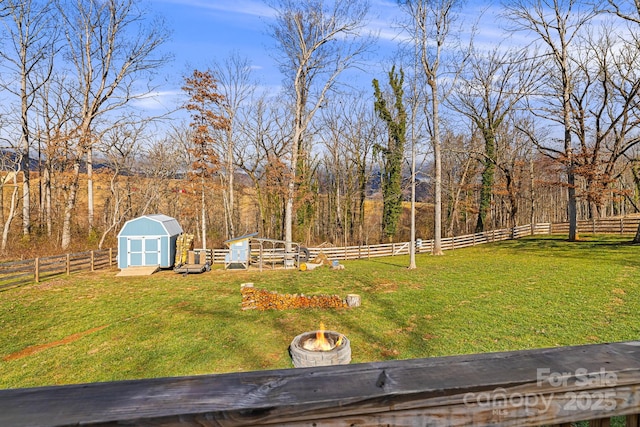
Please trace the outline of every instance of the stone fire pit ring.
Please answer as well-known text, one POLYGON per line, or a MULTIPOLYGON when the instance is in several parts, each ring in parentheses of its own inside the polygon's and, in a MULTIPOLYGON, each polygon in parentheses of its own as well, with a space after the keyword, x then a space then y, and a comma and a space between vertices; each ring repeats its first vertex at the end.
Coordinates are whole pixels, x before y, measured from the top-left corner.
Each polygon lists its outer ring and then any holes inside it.
POLYGON ((318 331, 312 331, 303 333, 295 337, 292 341, 289 349, 292 360, 295 367, 304 367, 327 366, 345 364, 349 364, 351 360, 351 351, 350 342, 347 337, 334 331, 323 331, 328 340, 335 342, 342 336, 342 342, 337 346, 327 351, 315 351, 302 348, 305 341, 315 338, 318 331))

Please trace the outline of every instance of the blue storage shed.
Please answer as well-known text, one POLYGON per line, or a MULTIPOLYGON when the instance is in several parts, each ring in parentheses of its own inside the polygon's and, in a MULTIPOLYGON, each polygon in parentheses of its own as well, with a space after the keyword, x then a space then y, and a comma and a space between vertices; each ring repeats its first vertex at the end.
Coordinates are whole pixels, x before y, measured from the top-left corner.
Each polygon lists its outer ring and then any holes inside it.
POLYGON ((177 238, 183 231, 176 219, 163 214, 154 214, 139 217, 126 222, 118 235, 118 267, 122 269, 130 267, 155 266, 162 268, 171 268, 174 264, 177 238))

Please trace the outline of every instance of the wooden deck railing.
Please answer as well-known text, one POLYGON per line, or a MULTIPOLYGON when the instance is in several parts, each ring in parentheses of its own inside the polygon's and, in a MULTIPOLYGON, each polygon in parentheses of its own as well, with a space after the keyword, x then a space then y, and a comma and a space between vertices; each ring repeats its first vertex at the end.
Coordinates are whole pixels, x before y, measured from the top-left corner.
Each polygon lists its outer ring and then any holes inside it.
POLYGON ((24 389, 0 390, 0 425, 17 427, 34 426, 46 427, 53 426, 256 426, 276 425, 299 426, 530 426, 553 425, 569 426, 570 422, 591 420, 590 425, 609 425, 609 418, 616 416, 626 417, 626 426, 640 427, 640 341, 618 343, 371 363, 321 367, 86 384, 24 389))

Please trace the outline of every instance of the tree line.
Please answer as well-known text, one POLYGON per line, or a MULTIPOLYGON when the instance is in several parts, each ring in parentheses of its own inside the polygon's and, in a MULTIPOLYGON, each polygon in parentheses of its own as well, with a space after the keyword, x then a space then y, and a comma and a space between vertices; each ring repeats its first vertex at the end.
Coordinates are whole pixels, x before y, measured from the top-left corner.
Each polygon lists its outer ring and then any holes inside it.
POLYGON ((391 24, 399 34, 396 51, 378 75, 372 74, 371 57, 378 35, 371 29, 372 10, 367 0, 264 0, 273 12, 264 28, 273 44, 272 55, 284 79, 278 94, 263 90, 250 60, 237 51, 224 58, 210 58, 209 66, 186 73, 182 83, 183 96, 166 114, 153 116, 138 104, 164 88, 159 77, 172 56, 164 49, 171 33, 164 19, 134 0, 1 0, 0 127, 2 174, 0 197, 1 250, 5 258, 29 247, 52 250, 111 245, 124 221, 146 213, 163 213, 177 218, 185 230, 196 234, 201 247, 220 246, 225 239, 258 230, 262 236, 316 245, 324 242, 343 245, 434 238, 434 253, 441 253, 441 236, 540 222, 569 221, 571 241, 578 239, 577 220, 638 212, 639 164, 640 6, 634 1, 516 0, 485 10, 481 19, 499 18, 503 40, 486 43, 486 28, 467 17, 461 0, 397 0, 398 21, 391 24))

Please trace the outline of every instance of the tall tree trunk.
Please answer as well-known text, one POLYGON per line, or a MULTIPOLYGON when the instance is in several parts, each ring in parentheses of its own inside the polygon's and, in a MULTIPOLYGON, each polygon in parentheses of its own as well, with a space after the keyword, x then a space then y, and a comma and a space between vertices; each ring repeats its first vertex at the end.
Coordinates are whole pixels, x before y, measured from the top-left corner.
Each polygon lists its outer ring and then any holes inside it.
POLYGON ((201 178, 201 216, 202 238, 202 248, 205 249, 207 248, 206 236, 207 234, 206 212, 205 184, 204 175, 201 178))
POLYGON ((495 172, 496 153, 495 140, 495 136, 491 129, 483 129, 483 133, 485 144, 485 155, 483 163, 482 181, 481 185, 479 207, 479 211, 475 230, 476 234, 485 231, 486 225, 486 219, 489 213, 491 206, 492 191, 493 187, 495 172))
POLYGON ((296 104, 295 121, 292 140, 291 155, 291 159, 287 188, 284 220, 285 236, 285 251, 290 252, 292 248, 292 225, 294 213, 294 203, 299 156, 299 152, 301 145, 303 130, 304 110, 307 102, 306 95, 306 90, 300 77, 295 81, 296 99, 296 104))
POLYGON ((61 243, 62 249, 66 249, 70 246, 71 240, 71 225, 73 213, 76 203, 79 184, 80 164, 81 155, 74 163, 73 168, 73 174, 72 181, 69 187, 69 192, 65 206, 63 220, 61 243))
POLYGON ((415 218, 416 214, 416 156, 415 137, 414 132, 415 126, 412 126, 412 135, 411 139, 412 141, 411 164, 411 206, 410 247, 410 260, 408 269, 416 269, 416 222, 415 218))
POLYGON ((46 225, 47 235, 50 238, 52 234, 52 207, 51 203, 52 199, 51 190, 51 166, 48 158, 45 162, 45 167, 43 173, 44 174, 43 178, 44 216, 44 221, 46 225))
POLYGON ((535 231, 536 215, 535 216, 536 210, 536 206, 535 199, 536 195, 534 183, 535 182, 534 177, 535 179, 534 168, 534 160, 532 155, 530 162, 529 178, 530 180, 530 200, 531 206, 530 211, 530 215, 531 235, 533 235, 535 231))
POLYGON ((365 211, 366 189, 367 184, 366 173, 366 166, 363 160, 359 166, 358 173, 359 192, 358 207, 358 244, 361 245, 364 243, 364 233, 365 211))
POLYGON ((87 192, 88 202, 87 206, 88 210, 88 232, 91 233, 94 227, 94 198, 93 171, 93 150, 91 146, 89 146, 87 152, 87 192))
POLYGON ((227 176, 228 184, 228 212, 229 222, 228 226, 229 234, 229 238, 234 237, 236 233, 235 226, 235 216, 234 183, 234 169, 233 146, 233 142, 232 135, 228 134, 227 153, 227 170, 228 178, 227 176))
POLYGON ((569 222, 569 232, 568 241, 578 241, 577 218, 577 201, 576 196, 575 175, 573 157, 569 148, 570 158, 567 170, 568 198, 568 208, 567 210, 569 222))
POLYGON ((22 129, 21 142, 21 168, 23 173, 22 200, 23 233, 24 237, 28 238, 30 234, 31 226, 30 210, 31 206, 30 191, 30 144, 28 124, 28 100, 26 95, 27 91, 27 75, 23 72, 21 84, 21 125, 22 129))
MULTIPOLYGON (((291 168, 289 180, 287 187, 287 194, 285 208, 284 224, 285 232, 285 251, 290 252, 292 245, 292 227, 295 190, 295 180, 296 176, 295 169, 295 165, 291 168)), ((295 161, 297 162, 297 150, 293 149, 294 154, 293 156, 295 161)))
POLYGON ((5 176, 1 181, 0 179, 0 223, 3 227, 4 225, 5 219, 4 206, 5 208, 4 197, 4 188, 7 182, 9 176, 5 176))
POLYGON ((434 234, 433 255, 443 255, 442 244, 442 172, 441 145, 439 127, 439 107, 437 82, 435 78, 431 78, 429 83, 431 88, 432 100, 433 128, 434 165, 435 171, 434 206, 434 234))
POLYGON ((460 182, 456 190, 451 213, 451 220, 449 221, 449 225, 448 236, 454 236, 454 227, 458 222, 458 208, 461 194, 466 182, 469 169, 471 164, 472 159, 470 156, 466 161, 464 165, 463 172, 461 177, 460 182))
POLYGON ((639 224, 636 233, 633 240, 633 243, 640 243, 640 222, 639 224))
MULTIPOLYGON (((12 193, 9 212, 3 228, 1 247, 0 248, 3 253, 5 253, 7 247, 8 241, 8 237, 11 224, 16 215, 18 192, 17 176, 18 172, 14 172, 12 177, 13 183, 13 188, 14 188, 12 193)), ((4 190, 0 187, 0 191, 4 190)))

